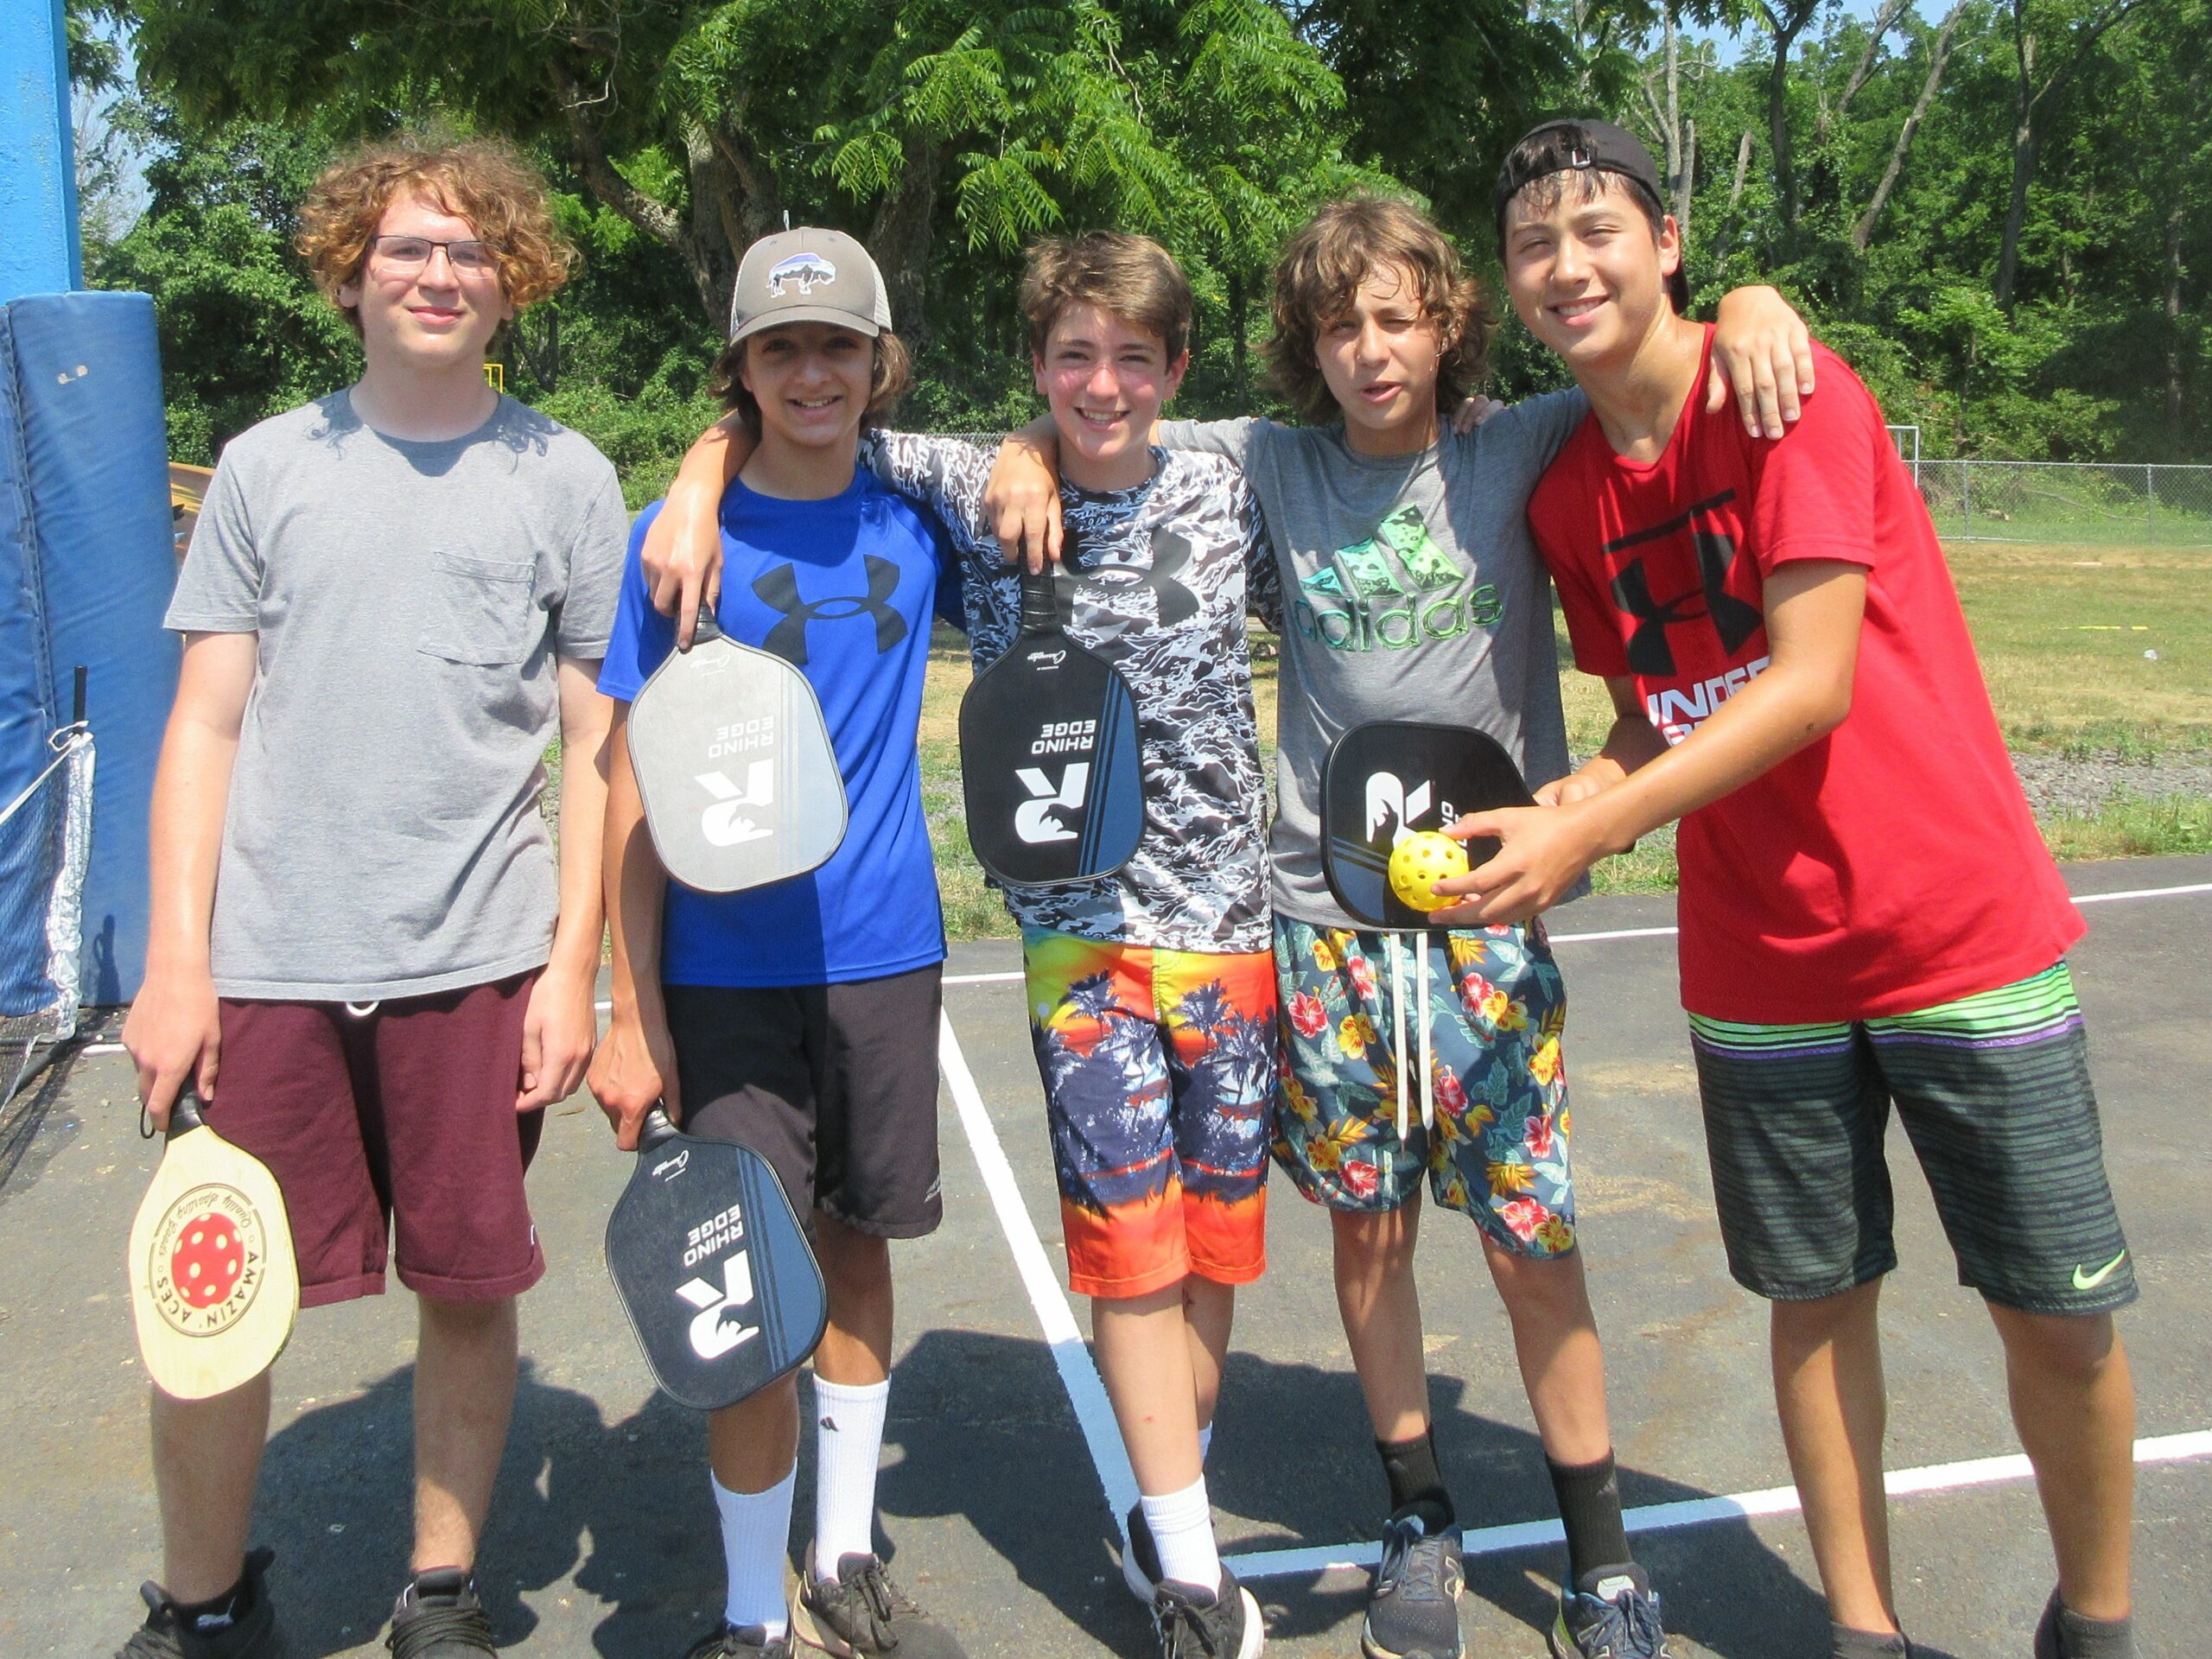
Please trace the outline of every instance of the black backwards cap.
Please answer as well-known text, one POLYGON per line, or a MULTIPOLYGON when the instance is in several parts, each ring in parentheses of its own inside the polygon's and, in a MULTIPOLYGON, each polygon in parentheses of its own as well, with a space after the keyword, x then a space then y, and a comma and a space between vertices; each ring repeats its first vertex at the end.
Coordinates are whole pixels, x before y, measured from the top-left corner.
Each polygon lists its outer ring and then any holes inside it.
MULTIPOLYGON (((1513 147, 1502 168, 1494 190, 1494 219, 1503 255, 1505 218, 1511 200, 1529 183, 1560 172, 1609 172, 1626 180, 1649 199, 1649 204, 1663 216, 1667 212, 1665 192, 1657 167, 1647 147, 1621 126, 1599 119, 1555 119, 1535 127, 1513 147)), ((1668 291, 1678 315, 1688 315, 1690 293, 1684 271, 1679 267, 1668 280, 1668 291)))

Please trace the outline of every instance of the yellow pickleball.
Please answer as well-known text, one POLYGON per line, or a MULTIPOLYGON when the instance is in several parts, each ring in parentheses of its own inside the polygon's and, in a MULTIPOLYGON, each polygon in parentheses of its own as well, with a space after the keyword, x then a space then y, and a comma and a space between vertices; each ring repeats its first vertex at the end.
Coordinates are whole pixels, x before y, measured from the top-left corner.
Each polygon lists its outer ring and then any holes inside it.
POLYGON ((1419 831, 1407 836, 1395 846, 1387 868, 1391 888, 1400 901, 1410 908, 1428 912, 1463 901, 1458 897, 1435 894, 1430 888, 1440 880, 1466 874, 1470 867, 1463 843, 1437 831, 1419 831))

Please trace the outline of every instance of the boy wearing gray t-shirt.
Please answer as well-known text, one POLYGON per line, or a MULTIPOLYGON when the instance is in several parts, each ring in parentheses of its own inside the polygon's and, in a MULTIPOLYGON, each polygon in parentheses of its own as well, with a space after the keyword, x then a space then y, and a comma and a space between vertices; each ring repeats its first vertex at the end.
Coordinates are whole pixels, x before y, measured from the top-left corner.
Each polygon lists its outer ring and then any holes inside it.
MULTIPOLYGON (((257 425, 226 447, 166 620, 187 642, 156 777, 152 821, 152 924, 145 980, 123 1033, 157 1125, 183 1088, 197 1086, 209 1124, 269 1166, 284 1193, 305 1306, 381 1293, 388 1253, 419 1301, 414 1555, 390 1637, 400 1657, 495 1651, 472 1572, 505 1436, 517 1370, 516 1297, 544 1271, 522 1182, 545 1108, 576 1087, 594 1047, 607 702, 596 691, 628 527, 613 468, 587 441, 487 387, 485 354, 498 328, 558 286, 567 269, 538 180, 507 149, 485 143, 433 149, 403 143, 365 151, 326 172, 305 204, 302 246, 321 286, 361 335, 366 366, 356 385, 257 425), (557 734, 565 763, 557 857, 538 809, 544 750, 557 734)), ((137 1659, 270 1659, 284 1651, 264 1578, 273 1552, 245 1546, 270 1396, 267 1373, 229 1394, 188 1402, 155 1392, 152 1421, 166 1566, 127 1650, 137 1659)))

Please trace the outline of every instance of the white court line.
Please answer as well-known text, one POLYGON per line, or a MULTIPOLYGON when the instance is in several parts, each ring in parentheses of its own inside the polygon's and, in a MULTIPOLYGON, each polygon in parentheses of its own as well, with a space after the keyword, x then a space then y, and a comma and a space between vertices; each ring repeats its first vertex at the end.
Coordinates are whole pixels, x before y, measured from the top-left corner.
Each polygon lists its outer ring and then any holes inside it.
POLYGON ((945 976, 941 982, 948 986, 1019 982, 1025 978, 1025 974, 1020 970, 1012 971, 945 976))
POLYGON ((1116 1523, 1138 1501, 1137 1487, 1103 1382, 1078 1328, 1068 1298, 1047 1255, 948 1016, 941 1014, 940 1063, 970 1147, 1075 1414, 1116 1523))
MULTIPOLYGON (((1802 1506, 1794 1485, 1727 1496, 1692 1499, 1630 1509, 1623 1516, 1629 1533, 1644 1533, 1746 1518, 1796 1514, 1802 1506)), ((2031 1478, 2032 1471, 2024 1454, 2012 1454, 1887 1472, 1885 1485, 1891 1497, 1990 1486, 2031 1478)), ((1226 1554, 1223 1560, 1243 1580, 1315 1574, 1332 1570, 1371 1567, 1380 1560, 1380 1543, 1371 1541, 1332 1547, 1313 1547, 1226 1554)), ((1462 1553, 1471 1558, 1563 1541, 1563 1529, 1557 1519, 1491 1527, 1465 1534, 1462 1553)), ((2135 1441, 2134 1459, 2140 1465, 2212 1459, 2212 1430, 2200 1430, 2135 1441)))

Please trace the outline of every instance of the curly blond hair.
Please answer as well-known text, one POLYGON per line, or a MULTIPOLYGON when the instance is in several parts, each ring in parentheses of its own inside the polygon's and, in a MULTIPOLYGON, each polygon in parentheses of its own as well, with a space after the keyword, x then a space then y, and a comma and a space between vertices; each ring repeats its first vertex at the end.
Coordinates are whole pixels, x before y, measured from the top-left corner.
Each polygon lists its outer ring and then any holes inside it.
POLYGON ((1358 194, 1325 205, 1286 245, 1275 269, 1272 311, 1273 332, 1266 350, 1280 389, 1306 420, 1320 424, 1340 414, 1319 365, 1315 339, 1321 329, 1349 313, 1361 283, 1377 268, 1395 266, 1411 274, 1423 314, 1438 324, 1443 343, 1435 390, 1438 410, 1448 413, 1488 377, 1487 349, 1497 322, 1476 281, 1465 272, 1455 248, 1434 222, 1406 202, 1389 198, 1358 194))
POLYGON ((467 220, 494 255, 505 297, 518 311, 552 295, 565 283, 575 255, 553 224, 543 177, 513 147, 492 138, 453 142, 423 137, 404 137, 361 147, 341 157, 318 177, 303 205, 297 246, 321 290, 359 332, 358 311, 338 300, 340 288, 359 278, 378 224, 393 200, 404 192, 415 194, 441 211, 467 220))

